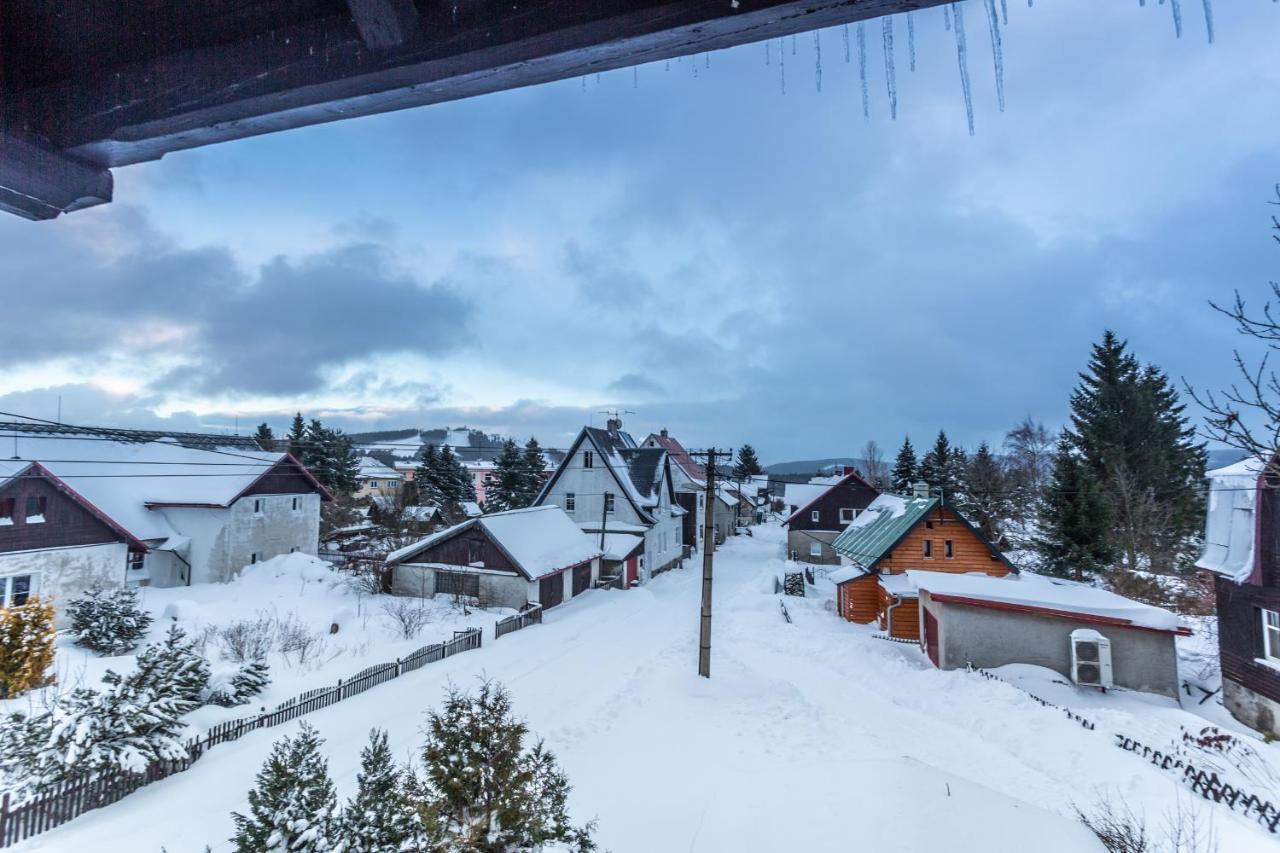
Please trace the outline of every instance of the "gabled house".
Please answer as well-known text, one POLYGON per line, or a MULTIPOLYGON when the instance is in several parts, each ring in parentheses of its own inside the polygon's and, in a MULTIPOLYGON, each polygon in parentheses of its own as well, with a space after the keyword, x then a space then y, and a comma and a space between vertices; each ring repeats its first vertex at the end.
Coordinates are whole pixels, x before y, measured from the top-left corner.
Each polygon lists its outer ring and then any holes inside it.
POLYGON ((398 500, 402 492, 406 476, 396 469, 386 465, 372 456, 367 455, 360 458, 358 471, 356 475, 357 488, 353 495, 356 499, 367 498, 387 498, 398 500))
POLYGON ((1224 705, 1236 718, 1260 731, 1280 736, 1280 477, 1259 459, 1248 459, 1210 472, 1205 550, 1196 567, 1212 574, 1215 587, 1224 705))
POLYGON ((663 447, 640 448, 630 434, 622 430, 621 420, 610 418, 605 429, 584 427, 570 447, 569 451, 538 497, 536 506, 557 505, 586 532, 602 538, 610 533, 632 533, 643 537, 643 549, 636 560, 634 576, 625 577, 625 586, 646 581, 654 575, 678 564, 684 553, 682 527, 686 512, 676 500, 669 455, 663 447))
POLYGON ((910 569, 954 573, 979 573, 1000 577, 1017 572, 1017 568, 958 511, 935 497, 906 498, 884 493, 869 504, 830 545, 846 564, 828 576, 836 585, 837 613, 850 621, 865 623, 877 621, 890 636, 901 639, 920 639, 917 590, 906 574, 910 569))
POLYGON ((790 559, 817 564, 838 564, 839 556, 831 544, 881 493, 864 480, 854 468, 847 468, 844 473, 826 482, 806 484, 787 484, 786 498, 790 513, 782 523, 788 530, 787 547, 790 559))
POLYGON ((484 515, 445 529, 388 555, 386 562, 392 594, 414 596, 457 595, 478 601, 483 606, 522 608, 533 602, 549 609, 590 589, 599 577, 602 549, 557 506, 547 505, 484 515))
POLYGON ((698 550, 704 533, 703 528, 706 494, 706 472, 704 466, 697 464, 679 441, 670 435, 664 427, 659 433, 648 435, 642 447, 662 449, 666 451, 671 464, 671 472, 677 501, 686 512, 682 522, 682 540, 684 545, 698 550))
POLYGON ((208 445, 188 446, 179 438, 153 438, 148 434, 78 429, 25 431, 21 424, 5 424, 3 442, 13 458, 0 460, 0 576, 8 604, 18 599, 15 588, 65 601, 92 585, 179 585, 229 580, 242 566, 293 551, 317 553, 320 503, 332 497, 290 454, 244 449, 220 450, 208 445))

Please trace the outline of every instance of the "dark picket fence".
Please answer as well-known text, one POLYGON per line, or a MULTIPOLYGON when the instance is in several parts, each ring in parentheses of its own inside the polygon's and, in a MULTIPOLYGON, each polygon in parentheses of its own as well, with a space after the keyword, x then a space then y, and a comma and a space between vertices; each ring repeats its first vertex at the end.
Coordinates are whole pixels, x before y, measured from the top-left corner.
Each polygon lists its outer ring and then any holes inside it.
POLYGON ((1222 782, 1216 773, 1199 768, 1186 759, 1145 745, 1123 734, 1115 733, 1117 747, 1145 758, 1153 765, 1163 770, 1180 774, 1183 782, 1205 799, 1212 800, 1244 815, 1255 819, 1271 833, 1276 834, 1280 829, 1280 811, 1271 802, 1230 784, 1222 782))
POLYGON ((178 760, 155 762, 139 772, 121 769, 100 773, 87 773, 69 778, 18 804, 13 804, 11 793, 5 793, 0 801, 0 847, 6 847, 50 830, 91 810, 112 804, 144 786, 188 769, 209 749, 219 744, 235 740, 254 730, 276 726, 357 695, 377 685, 453 655, 481 647, 482 633, 479 627, 455 632, 453 640, 424 647, 397 661, 374 665, 333 686, 310 690, 282 703, 273 711, 221 723, 186 744, 186 757, 178 760))
POLYGON ((969 670, 989 680, 997 681, 1015 686, 1030 698, 1044 707, 1061 711, 1070 719, 1088 730, 1096 730, 1096 724, 1084 717, 1068 709, 1050 702, 988 671, 984 669, 969 666, 969 670))
POLYGON ((535 606, 523 612, 498 621, 495 625, 495 640, 509 633, 520 630, 532 624, 541 624, 543 610, 542 606, 535 606))

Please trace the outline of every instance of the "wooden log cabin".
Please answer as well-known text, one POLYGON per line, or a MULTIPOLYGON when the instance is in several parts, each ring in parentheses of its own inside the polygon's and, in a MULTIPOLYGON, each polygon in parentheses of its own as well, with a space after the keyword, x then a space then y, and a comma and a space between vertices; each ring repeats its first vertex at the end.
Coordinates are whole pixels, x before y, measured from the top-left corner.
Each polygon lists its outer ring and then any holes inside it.
POLYGON ((828 576, 837 584, 837 612, 847 620, 864 624, 875 622, 893 638, 915 640, 920 639, 918 592, 905 573, 912 570, 954 573, 979 573, 1000 578, 1019 570, 955 508, 936 498, 923 497, 907 498, 883 493, 833 542, 832 547, 848 564, 828 576))

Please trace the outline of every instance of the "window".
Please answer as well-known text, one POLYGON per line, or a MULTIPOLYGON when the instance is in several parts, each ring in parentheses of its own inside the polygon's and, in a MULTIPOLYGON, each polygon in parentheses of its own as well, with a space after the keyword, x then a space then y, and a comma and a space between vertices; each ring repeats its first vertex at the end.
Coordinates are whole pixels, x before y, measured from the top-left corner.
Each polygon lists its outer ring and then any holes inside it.
POLYGON ((26 604, 33 592, 33 576, 29 574, 9 576, 0 580, 0 592, 3 596, 3 605, 15 607, 21 606, 26 604))
POLYGON ((932 541, 927 539, 923 541, 923 556, 926 558, 932 558, 932 541))
POLYGON ((379 481, 375 480, 371 480, 369 484, 371 489, 377 489, 379 486, 379 481))
POLYGON ((929 529, 933 529, 934 527, 934 522, 932 521, 926 521, 926 528, 929 529))
POLYGON ((583 468, 593 468, 593 451, 584 451, 583 458, 583 468))
POLYGON ((483 565, 483 543, 475 540, 467 540, 468 554, 468 564, 473 565, 478 564, 483 565))
POLYGON ((14 521, 15 498, 0 498, 0 526, 5 526, 12 525, 14 521))
POLYGON ((131 551, 128 555, 128 567, 129 571, 134 572, 142 571, 145 565, 145 552, 137 551, 131 551))
POLYGON ((820 511, 814 509, 811 513, 811 523, 818 523, 820 520, 820 511))
POLYGON ((42 496, 27 496, 25 503, 25 522, 29 524, 45 523, 45 514, 47 503, 47 498, 42 496))
POLYGON ((851 523, 856 518, 856 509, 850 508, 840 508, 840 523, 845 524, 851 523))
POLYGON ((575 493, 570 492, 565 494, 565 510, 568 512, 572 512, 576 510, 576 497, 575 493))
POLYGON ((297 550, 296 546, 291 546, 289 550, 289 553, 295 553, 297 550))
POLYGON ((946 559, 954 559, 953 540, 945 540, 944 546, 945 550, 945 555, 946 559))
POLYGON ((253 505, 253 511, 255 515, 261 515, 263 502, 261 499, 255 499, 253 505))
POLYGON ((251 559, 250 564, 255 564, 260 561, 260 556, 259 552, 253 552, 251 555, 251 559))
POLYGON ((605 503, 605 513, 611 513, 615 511, 615 496, 611 493, 605 493, 604 497, 605 503))
POLYGON ((1273 661, 1280 662, 1280 613, 1262 608, 1263 649, 1265 658, 1273 661))
POLYGON ((300 500, 297 496, 292 499, 292 510, 297 512, 300 508, 300 500))
POLYGON ((821 557, 823 551, 821 542, 817 541, 812 541, 809 545, 809 557, 821 557))
POLYGON ((477 598, 479 597, 479 575, 462 572, 435 571, 435 594, 456 595, 477 598))

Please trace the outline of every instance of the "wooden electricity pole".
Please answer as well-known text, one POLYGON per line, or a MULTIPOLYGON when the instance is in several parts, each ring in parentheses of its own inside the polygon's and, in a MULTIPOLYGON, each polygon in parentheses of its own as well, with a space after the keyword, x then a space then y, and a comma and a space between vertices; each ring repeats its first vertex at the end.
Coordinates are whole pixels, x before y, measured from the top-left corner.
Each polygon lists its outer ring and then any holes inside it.
POLYGON ((713 559, 715 547, 714 534, 714 513, 716 462, 717 456, 732 456, 731 452, 719 452, 713 447, 704 452, 690 454, 691 456, 707 456, 706 475, 706 500, 704 510, 703 560, 702 599, 700 621, 699 663, 698 668, 700 676, 710 678, 710 668, 713 574, 713 559))

